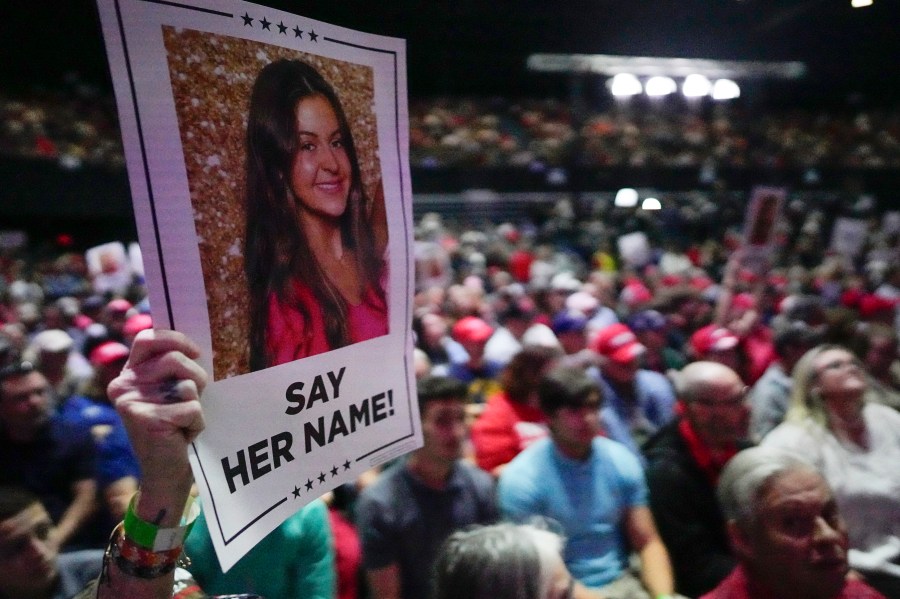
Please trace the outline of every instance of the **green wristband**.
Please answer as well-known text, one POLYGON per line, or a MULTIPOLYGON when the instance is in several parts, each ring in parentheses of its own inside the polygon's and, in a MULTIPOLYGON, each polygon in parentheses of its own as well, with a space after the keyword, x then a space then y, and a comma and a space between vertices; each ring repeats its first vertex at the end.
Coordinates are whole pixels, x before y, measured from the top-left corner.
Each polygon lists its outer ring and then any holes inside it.
POLYGON ((134 511, 134 509, 139 492, 134 495, 129 503, 124 519, 124 534, 137 545, 156 552, 167 551, 182 545, 193 526, 199 513, 199 505, 190 497, 184 509, 180 526, 171 528, 161 528, 154 524, 141 519, 134 511))

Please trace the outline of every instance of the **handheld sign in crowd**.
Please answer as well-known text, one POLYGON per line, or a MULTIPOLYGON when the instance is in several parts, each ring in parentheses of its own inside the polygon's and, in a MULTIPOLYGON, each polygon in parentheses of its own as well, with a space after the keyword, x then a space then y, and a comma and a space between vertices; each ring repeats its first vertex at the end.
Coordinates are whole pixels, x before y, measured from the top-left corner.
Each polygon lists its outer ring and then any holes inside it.
POLYGON ((770 267, 777 240, 775 235, 786 196, 785 188, 761 187, 755 187, 752 191, 751 198, 747 207, 744 226, 744 237, 741 255, 741 266, 759 275, 764 275, 770 267))
POLYGON ((301 506, 372 467, 422 445, 411 364, 412 222, 404 41, 349 30, 254 4, 232 0, 98 0, 118 107, 154 322, 186 333, 203 347, 201 362, 212 378, 202 398, 208 427, 191 448, 192 464, 215 548, 224 571, 301 506))

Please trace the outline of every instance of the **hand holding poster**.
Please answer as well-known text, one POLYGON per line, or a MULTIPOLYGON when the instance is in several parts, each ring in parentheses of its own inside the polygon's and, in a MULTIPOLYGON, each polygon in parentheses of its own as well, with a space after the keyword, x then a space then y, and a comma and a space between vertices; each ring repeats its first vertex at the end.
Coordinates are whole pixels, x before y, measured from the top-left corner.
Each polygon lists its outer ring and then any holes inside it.
POLYGON ((404 42, 360 33, 245 2, 222 0, 173 3, 153 0, 98 0, 119 109, 129 174, 155 321, 187 333, 203 350, 200 362, 212 379, 202 398, 208 427, 192 447, 192 463, 220 564, 225 570, 299 507, 374 465, 419 446, 421 437, 408 360, 412 253, 404 42))

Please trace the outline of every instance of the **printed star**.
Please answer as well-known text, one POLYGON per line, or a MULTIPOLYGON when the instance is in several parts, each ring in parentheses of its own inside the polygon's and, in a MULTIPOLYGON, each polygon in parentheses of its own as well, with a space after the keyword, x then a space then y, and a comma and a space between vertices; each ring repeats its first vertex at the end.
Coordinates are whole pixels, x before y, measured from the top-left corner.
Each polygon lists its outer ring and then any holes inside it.
POLYGON ((293 490, 293 494, 294 498, 299 498, 301 491, 301 489, 295 485, 294 489, 293 490))
POLYGON ((296 38, 302 38, 302 34, 304 32, 298 28, 300 27, 296 26, 293 29, 296 38))
POLYGON ((350 464, 349 460, 346 460, 343 464, 344 469, 345 471, 350 469, 350 464))
POLYGON ((279 22, 278 27, 280 35, 281 34, 286 34, 287 29, 288 29, 286 25, 283 24, 283 22, 279 22))
POLYGON ((323 472, 320 472, 318 479, 320 483, 320 484, 325 482, 326 476, 323 472))
POLYGON ((314 31, 311 31, 308 33, 310 41, 317 42, 318 36, 314 31))
POLYGON ((334 477, 337 475, 338 471, 338 470, 337 466, 333 466, 333 467, 330 472, 331 472, 332 477, 334 477))
POLYGON ((250 17, 248 13, 244 12, 246 13, 240 18, 242 18, 244 22, 244 26, 252 26, 252 23, 254 19, 250 17))
POLYGON ((264 17, 260 22, 262 26, 262 28, 266 30, 270 30, 270 27, 271 23, 264 17))
POLYGON ((307 490, 312 490, 313 486, 313 481, 310 479, 308 479, 305 486, 307 490))

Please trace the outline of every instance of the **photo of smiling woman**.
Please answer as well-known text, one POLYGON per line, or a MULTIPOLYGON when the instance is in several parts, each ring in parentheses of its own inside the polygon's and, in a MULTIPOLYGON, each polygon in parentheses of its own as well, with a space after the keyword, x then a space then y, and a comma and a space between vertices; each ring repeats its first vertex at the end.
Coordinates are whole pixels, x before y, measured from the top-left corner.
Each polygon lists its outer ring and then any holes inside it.
POLYGON ((279 60, 262 68, 253 85, 247 126, 246 193, 245 271, 250 293, 250 369, 257 370, 325 352, 387 334, 386 269, 384 258, 387 234, 380 183, 373 202, 365 192, 352 133, 336 92, 315 68, 300 60, 279 60))

